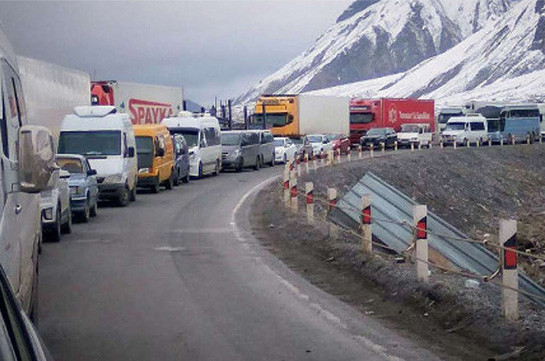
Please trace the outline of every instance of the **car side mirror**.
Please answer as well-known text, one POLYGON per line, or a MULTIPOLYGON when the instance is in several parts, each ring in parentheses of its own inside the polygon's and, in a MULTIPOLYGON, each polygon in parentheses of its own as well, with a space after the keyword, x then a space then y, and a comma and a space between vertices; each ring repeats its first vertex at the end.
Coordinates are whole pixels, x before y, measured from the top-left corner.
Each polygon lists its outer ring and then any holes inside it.
POLYGON ((61 169, 59 173, 59 177, 62 179, 66 179, 70 178, 70 173, 68 171, 61 169))
POLYGON ((325 140, 321 143, 326 144, 330 143, 327 141, 329 140, 325 140))
POLYGON ((163 157, 165 154, 165 150, 163 148, 159 148, 157 151, 157 156, 159 157, 163 157))
POLYGON ((127 156, 125 157, 132 158, 135 156, 135 148, 133 147, 128 147, 127 152, 127 156))
POLYGON ((20 187, 23 192, 32 193, 38 193, 47 188, 52 172, 60 168, 55 161, 55 154, 53 146, 51 133, 47 128, 39 126, 27 125, 22 127, 19 132, 18 143, 18 171, 20 187))
POLYGON ((90 176, 92 176, 97 175, 97 171, 95 169, 91 169, 87 171, 87 175, 90 176))

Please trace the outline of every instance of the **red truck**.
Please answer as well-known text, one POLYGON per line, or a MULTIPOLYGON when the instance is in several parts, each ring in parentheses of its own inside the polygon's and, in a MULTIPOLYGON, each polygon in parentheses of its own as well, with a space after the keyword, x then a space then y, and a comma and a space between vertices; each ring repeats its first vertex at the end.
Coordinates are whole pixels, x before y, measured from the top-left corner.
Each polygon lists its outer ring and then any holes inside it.
POLYGON ((352 145, 359 144, 361 136, 365 135, 367 131, 373 128, 381 128, 385 127, 392 128, 396 131, 400 131, 402 124, 414 123, 419 124, 429 124, 433 133, 435 130, 435 115, 434 117, 435 106, 433 100, 382 98, 384 99, 352 99, 350 103, 350 140, 352 145))

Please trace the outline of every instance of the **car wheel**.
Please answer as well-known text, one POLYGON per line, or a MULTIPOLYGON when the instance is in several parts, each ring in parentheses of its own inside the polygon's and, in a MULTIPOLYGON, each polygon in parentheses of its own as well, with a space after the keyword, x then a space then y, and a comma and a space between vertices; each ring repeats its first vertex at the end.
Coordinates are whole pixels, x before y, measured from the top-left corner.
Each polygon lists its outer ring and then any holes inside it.
POLYGON ((260 157, 258 157, 260 156, 256 157, 255 166, 254 165, 254 170, 257 171, 260 169, 260 157))
POLYGON ((184 183, 188 183, 190 179, 189 173, 189 169, 187 169, 187 171, 185 177, 182 178, 182 182, 184 183))
POLYGON ((52 228, 48 236, 48 240, 52 242, 60 242, 61 234, 61 226, 60 222, 61 216, 60 207, 58 207, 57 211, 56 222, 54 223, 52 228))
POLYGON ((61 226, 61 232, 64 234, 70 234, 72 230, 72 214, 70 210, 68 213, 68 218, 66 222, 61 226))
POLYGON ((151 191, 152 193, 156 193, 156 194, 160 192, 160 185, 158 177, 157 176, 156 182, 151 187, 151 191))
POLYGON ((90 209, 90 216, 92 217, 96 217, 98 212, 98 204, 96 200, 94 204, 90 209))
POLYGON ((165 183, 165 187, 168 191, 169 190, 173 189, 174 185, 174 178, 175 174, 173 170, 172 170, 169 178, 165 183))
POLYGON ((118 206, 123 207, 127 206, 129 204, 130 200, 130 191, 127 184, 126 184, 121 193, 118 197, 117 202, 118 206))
POLYGON ((33 322, 34 326, 38 327, 39 319, 39 297, 38 293, 39 287, 39 258, 36 259, 35 275, 34 282, 33 281, 32 302, 31 308, 29 311, 29 319, 33 322))
POLYGON ((89 221, 90 215, 90 201, 88 197, 83 211, 80 217, 81 222, 86 223, 89 221))
POLYGON ((214 171, 213 176, 218 176, 220 172, 220 164, 219 160, 216 160, 215 170, 214 171))
POLYGON ((283 163, 286 164, 287 162, 287 156, 288 155, 284 154, 283 159, 283 163))
POLYGON ((198 177, 199 179, 203 177, 203 166, 201 161, 199 164, 198 173, 198 177))
POLYGON ((272 168, 273 167, 275 166, 275 153, 273 152, 270 164, 272 168))
POLYGON ((244 163, 243 158, 241 157, 238 162, 237 164, 236 171, 237 172, 239 173, 243 171, 244 163))

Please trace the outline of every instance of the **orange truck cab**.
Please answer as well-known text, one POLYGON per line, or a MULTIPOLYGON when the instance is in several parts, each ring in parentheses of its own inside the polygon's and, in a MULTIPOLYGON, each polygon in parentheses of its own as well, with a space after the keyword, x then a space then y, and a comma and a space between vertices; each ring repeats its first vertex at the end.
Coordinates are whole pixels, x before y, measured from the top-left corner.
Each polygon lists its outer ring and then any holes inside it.
POLYGON ((168 129, 165 125, 157 124, 147 124, 143 125, 133 125, 136 142, 138 165, 138 187, 150 188, 155 193, 159 192, 161 184, 168 189, 172 189, 174 182, 174 152, 173 141, 168 129))

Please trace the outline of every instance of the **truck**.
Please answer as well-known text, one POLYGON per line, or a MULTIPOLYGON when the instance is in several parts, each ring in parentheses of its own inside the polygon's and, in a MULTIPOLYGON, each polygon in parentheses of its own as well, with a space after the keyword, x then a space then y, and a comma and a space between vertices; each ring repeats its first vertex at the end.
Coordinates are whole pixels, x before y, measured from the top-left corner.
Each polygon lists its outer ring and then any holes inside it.
POLYGON ((17 59, 19 64, 22 86, 25 91, 25 97, 28 118, 31 124, 47 127, 52 133, 55 143, 57 143, 60 125, 65 115, 70 114, 76 106, 90 105, 90 76, 85 72, 18 55, 17 59))
POLYGON ((309 134, 339 134, 348 135, 350 130, 349 121, 349 97, 327 96, 321 96, 305 94, 285 94, 283 95, 262 95, 257 101, 252 119, 253 124, 264 124, 265 128, 269 128, 274 136, 296 138, 300 138, 309 134))
POLYGON ((435 104, 433 100, 403 98, 359 99, 355 98, 350 101, 350 138, 351 144, 359 144, 360 139, 368 131, 373 128, 392 128, 398 133, 401 129, 402 125, 407 124, 428 124, 433 132, 435 132, 435 104))
POLYGON ((108 105, 115 106, 118 112, 123 113, 128 113, 133 124, 158 124, 165 118, 178 114, 183 108, 183 92, 181 88, 137 83, 124 82, 112 80, 106 81, 91 81, 91 105, 108 105))

